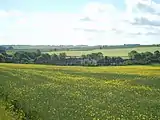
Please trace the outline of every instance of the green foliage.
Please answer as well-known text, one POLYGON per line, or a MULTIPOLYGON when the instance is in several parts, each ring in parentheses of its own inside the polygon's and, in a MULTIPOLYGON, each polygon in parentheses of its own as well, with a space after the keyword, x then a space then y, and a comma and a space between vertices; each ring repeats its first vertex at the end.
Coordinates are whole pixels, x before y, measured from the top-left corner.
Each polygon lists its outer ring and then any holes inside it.
MULTIPOLYGON (((97 61, 103 59, 104 57, 102 53, 100 52, 96 53, 87 54, 86 57, 89 59, 93 59, 97 61)), ((83 55, 82 57, 84 57, 83 55)))
POLYGON ((149 52, 139 53, 136 51, 130 51, 132 52, 128 53, 130 59, 132 60, 132 64, 141 64, 139 65, 147 64, 156 63, 160 63, 159 58, 160 60, 160 55, 159 51, 155 51, 154 53, 149 52))
POLYGON ((59 60, 59 56, 57 54, 53 54, 52 56, 51 54, 51 60, 55 61, 59 60))
POLYGON ((47 62, 48 61, 51 60, 51 56, 47 53, 46 54, 42 54, 42 58, 43 56, 47 62))
POLYGON ((0 55, 0 63, 1 63, 5 62, 5 58, 1 53, 0 55))
POLYGON ((37 48, 36 55, 39 56, 41 55, 41 51, 38 49, 37 48))
POLYGON ((6 48, 2 46, 0 46, 0 53, 5 53, 6 52, 6 48))
POLYGON ((135 58, 138 53, 138 52, 134 50, 130 52, 129 51, 128 55, 130 59, 135 59, 135 58))
POLYGON ((38 56, 35 60, 35 63, 40 64, 46 63, 46 59, 41 55, 42 56, 38 56))
POLYGON ((158 51, 153 52, 155 53, 148 52, 148 51, 140 53, 134 50, 128 53, 129 60, 121 57, 116 56, 112 57, 108 56, 104 56, 102 52, 92 53, 84 55, 83 55, 80 57, 76 56, 72 57, 73 56, 67 56, 67 54, 63 52, 58 55, 55 54, 51 55, 47 53, 40 53, 42 52, 38 49, 37 48, 37 52, 33 52, 19 51, 16 52, 12 55, 10 55, 5 52, 1 53, 1 62, 12 63, 17 63, 26 64, 30 63, 43 64, 65 65, 76 65, 95 66, 99 65, 101 66, 105 65, 103 66, 113 65, 111 66, 125 65, 132 64, 132 65, 136 64, 141 65, 151 64, 160 63, 160 52, 158 51))
POLYGON ((60 59, 65 59, 67 55, 65 54, 67 53, 60 53, 59 56, 60 59))

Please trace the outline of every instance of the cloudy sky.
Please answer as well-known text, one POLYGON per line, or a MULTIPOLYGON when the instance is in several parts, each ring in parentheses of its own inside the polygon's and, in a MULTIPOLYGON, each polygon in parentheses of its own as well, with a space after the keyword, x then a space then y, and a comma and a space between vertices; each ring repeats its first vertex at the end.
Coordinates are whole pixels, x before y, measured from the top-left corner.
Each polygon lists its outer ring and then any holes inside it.
POLYGON ((136 43, 145 44, 160 44, 160 0, 0 0, 0 44, 48 44, 52 45, 65 44, 70 44, 74 45, 81 44, 86 44, 90 45, 103 44, 109 45, 122 44, 136 43))

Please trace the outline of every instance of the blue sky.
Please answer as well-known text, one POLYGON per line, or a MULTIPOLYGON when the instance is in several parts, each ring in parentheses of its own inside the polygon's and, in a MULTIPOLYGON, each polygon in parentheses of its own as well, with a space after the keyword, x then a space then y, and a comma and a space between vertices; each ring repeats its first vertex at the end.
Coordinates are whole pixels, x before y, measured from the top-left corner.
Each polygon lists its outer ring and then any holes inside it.
POLYGON ((99 2, 103 3, 112 4, 119 8, 125 9, 124 1, 122 0, 0 0, 0 8, 3 9, 9 10, 14 9, 16 9, 24 11, 56 11, 60 12, 59 11, 76 12, 80 10, 80 8, 87 4, 87 3, 92 2, 99 2))
POLYGON ((98 44, 127 44, 131 43, 150 44, 160 44, 160 0, 95 0, 0 0, 0 44, 52 44, 74 44, 72 45, 81 44, 95 45, 98 44))

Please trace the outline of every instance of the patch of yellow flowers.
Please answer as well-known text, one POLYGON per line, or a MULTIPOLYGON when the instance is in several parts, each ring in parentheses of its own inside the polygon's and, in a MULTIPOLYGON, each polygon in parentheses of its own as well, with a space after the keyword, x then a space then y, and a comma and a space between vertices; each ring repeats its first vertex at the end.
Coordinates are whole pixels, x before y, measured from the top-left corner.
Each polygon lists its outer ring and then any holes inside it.
POLYGON ((18 111, 23 111, 24 117, 33 120, 159 120, 160 118, 160 66, 139 66, 105 67, 62 67, 58 66, 38 65, 24 65, 4 64, 0 64, 0 91, 1 99, 4 100, 13 105, 12 109, 18 111))

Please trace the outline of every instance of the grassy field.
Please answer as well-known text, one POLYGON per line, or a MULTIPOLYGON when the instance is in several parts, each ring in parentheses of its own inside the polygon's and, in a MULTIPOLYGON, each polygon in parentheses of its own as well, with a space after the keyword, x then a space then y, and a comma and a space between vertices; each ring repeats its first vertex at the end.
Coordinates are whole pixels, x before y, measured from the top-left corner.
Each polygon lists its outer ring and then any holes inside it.
MULTIPOLYGON (((10 54, 14 54, 14 53, 19 51, 32 52, 36 52, 38 50, 36 49, 15 49, 13 50, 7 50, 7 53, 10 54)), ((50 50, 48 49, 40 49, 42 53, 43 52, 48 52, 50 50)))
POLYGON ((160 47, 137 47, 133 48, 127 48, 111 49, 100 49, 102 50, 98 49, 86 51, 62 51, 52 52, 48 52, 51 54, 55 53, 58 54, 64 52, 69 56, 80 56, 84 54, 88 54, 93 53, 101 52, 106 56, 117 56, 126 57, 128 56, 128 52, 133 51, 131 50, 135 50, 139 52, 147 52, 145 51, 153 52, 157 50, 159 50, 160 52, 160 47))
MULTIPOLYGON (((79 50, 75 51, 77 50, 63 51, 61 50, 59 51, 47 52, 51 50, 49 49, 40 49, 42 52, 52 54, 54 53, 57 54, 64 52, 68 55, 66 56, 80 56, 86 54, 101 52, 106 56, 119 56, 125 58, 129 57, 128 56, 128 52, 133 51, 131 50, 135 50, 139 52, 147 52, 145 51, 153 52, 157 50, 159 50, 160 52, 160 47, 155 47, 156 46, 152 47, 143 47, 127 48, 114 48, 102 49, 86 50, 87 51, 83 50, 84 51, 79 50)), ((7 53, 9 54, 13 54, 18 51, 36 52, 37 49, 17 49, 13 50, 8 50, 7 53)))
POLYGON ((3 101, 0 100, 0 120, 21 120, 19 119, 18 118, 18 117, 14 115, 13 115, 11 111, 6 110, 6 107, 3 101))
POLYGON ((76 67, 37 65, 27 65, 5 64, 0 64, 0 90, 1 100, 5 100, 10 103, 18 110, 23 111, 28 120, 159 120, 160 118, 160 66, 138 66, 104 67, 76 67))

